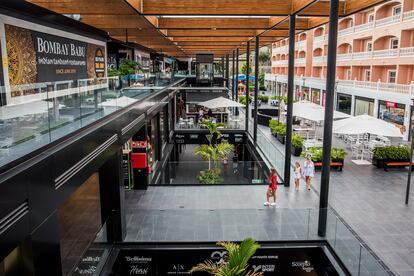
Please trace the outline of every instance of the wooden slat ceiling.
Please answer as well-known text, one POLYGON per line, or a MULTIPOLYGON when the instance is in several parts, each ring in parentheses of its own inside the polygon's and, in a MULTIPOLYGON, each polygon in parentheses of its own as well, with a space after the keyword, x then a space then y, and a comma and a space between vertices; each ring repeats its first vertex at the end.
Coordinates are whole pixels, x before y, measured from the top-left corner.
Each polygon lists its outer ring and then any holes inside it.
MULTIPOLYGON (((297 14, 296 27, 298 33, 315 27, 327 22, 329 13, 329 0, 184 0, 177 1, 165 0, 101 0, 97 1, 85 0, 28 0, 31 2, 59 13, 66 14, 80 14, 82 22, 107 31, 111 37, 124 41, 134 42, 168 55, 177 57, 192 56, 199 52, 212 52, 218 57, 229 54, 239 46, 240 53, 244 53, 246 41, 251 41, 253 48, 255 36, 260 36, 260 47, 287 37, 289 24, 288 15, 297 14)), ((359 11, 381 3, 387 0, 340 0, 340 16, 346 16, 359 11)))

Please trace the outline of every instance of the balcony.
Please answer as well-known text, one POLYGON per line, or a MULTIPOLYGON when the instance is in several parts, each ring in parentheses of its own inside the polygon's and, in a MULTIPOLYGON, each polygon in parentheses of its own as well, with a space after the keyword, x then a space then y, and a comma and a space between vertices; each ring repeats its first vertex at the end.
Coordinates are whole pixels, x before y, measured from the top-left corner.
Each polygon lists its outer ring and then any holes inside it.
POLYGON ((414 56, 414 47, 408 47, 406 48, 400 48, 400 56, 414 56))
POLYGON ((348 27, 350 28, 343 29, 339 31, 338 32, 338 36, 341 36, 353 33, 354 32, 354 28, 352 27, 348 27))
POLYGON ((403 17, 403 21, 406 21, 414 19, 414 10, 412 10, 410 11, 404 12, 403 17))
POLYGON ((352 60, 352 53, 347 53, 343 54, 338 54, 337 56, 337 60, 339 61, 348 60, 352 60))
POLYGON ((297 48, 302 47, 306 45, 306 40, 301 40, 303 41, 299 41, 296 43, 296 47, 299 47, 297 48))
POLYGON ((305 65, 306 63, 306 58, 298 58, 296 59, 295 60, 295 64, 298 65, 305 65))
POLYGON ((273 61, 273 65, 287 65, 288 64, 288 60, 276 60, 278 61, 273 61))
POLYGON ((322 42, 327 40, 328 39, 328 35, 326 33, 325 35, 321 35, 321 36, 314 37, 314 43, 322 42))
MULTIPOLYGON (((410 84, 401 84, 378 82, 363 81, 353 80, 338 80, 338 91, 340 94, 341 90, 349 91, 349 87, 359 88, 372 90, 374 92, 390 92, 403 94, 413 96, 414 94, 414 83, 410 84)), ((303 85, 312 87, 316 87, 324 89, 326 82, 326 78, 308 77, 303 78, 299 76, 295 76, 294 81, 296 85, 303 85)), ((269 81, 274 81, 275 79, 279 82, 287 83, 287 75, 266 75, 265 79, 269 81)))
POLYGON ((272 49, 273 52, 284 52, 288 51, 288 45, 284 45, 284 46, 277 47, 272 49))
POLYGON ((364 24, 358 25, 354 27, 354 32, 358 32, 363 31, 370 29, 374 27, 375 23, 373 20, 372 22, 368 22, 364 24))
POLYGON ((401 14, 396 14, 398 15, 395 15, 381 19, 375 21, 375 26, 378 27, 384 26, 400 22, 401 20, 401 14))
POLYGON ((384 50, 379 50, 373 51, 373 57, 375 58, 392 57, 397 57, 398 55, 398 49, 386 49, 384 50))

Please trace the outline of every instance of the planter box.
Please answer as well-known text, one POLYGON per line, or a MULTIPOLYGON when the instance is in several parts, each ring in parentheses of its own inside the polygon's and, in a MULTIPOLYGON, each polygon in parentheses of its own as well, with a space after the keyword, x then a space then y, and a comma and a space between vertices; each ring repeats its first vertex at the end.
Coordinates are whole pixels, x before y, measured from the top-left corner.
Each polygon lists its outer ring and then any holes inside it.
POLYGON ((384 159, 380 159, 372 158, 372 164, 378 168, 384 168, 384 163, 389 162, 409 162, 409 159, 400 159, 396 160, 384 159))
MULTIPOLYGON (((332 160, 332 163, 340 163, 341 165, 341 167, 333 166, 330 167, 332 168, 340 168, 341 172, 342 170, 343 165, 344 167, 344 160, 332 160)), ((317 169, 321 169, 322 167, 322 161, 317 162, 319 161, 315 162, 314 161, 315 166, 315 170, 317 169)))
POLYGON ((278 133, 276 137, 277 139, 277 140, 283 144, 285 144, 285 136, 283 136, 279 134, 278 133))
POLYGON ((292 154, 295 156, 300 156, 302 152, 302 147, 293 147, 292 145, 292 154))

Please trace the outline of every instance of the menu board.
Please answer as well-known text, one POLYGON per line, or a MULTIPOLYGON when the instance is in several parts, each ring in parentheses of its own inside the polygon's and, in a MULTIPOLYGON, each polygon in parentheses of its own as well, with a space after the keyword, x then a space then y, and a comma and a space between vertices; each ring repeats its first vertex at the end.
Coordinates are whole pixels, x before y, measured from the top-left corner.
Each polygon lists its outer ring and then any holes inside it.
MULTIPOLYGON (((217 264, 223 263, 225 256, 225 251, 219 248, 198 248, 196 249, 121 249, 118 255, 111 274, 119 276, 124 275, 190 275, 189 270, 199 263, 210 260, 217 264)), ((256 272, 261 272, 265 275, 306 276, 311 276, 328 275, 332 276, 339 275, 335 268, 320 247, 288 248, 290 247, 278 248, 267 248, 265 247, 258 250, 255 255, 251 258, 249 265, 249 270, 256 272)), ((192 273, 191 275, 210 275, 205 273, 192 273)))

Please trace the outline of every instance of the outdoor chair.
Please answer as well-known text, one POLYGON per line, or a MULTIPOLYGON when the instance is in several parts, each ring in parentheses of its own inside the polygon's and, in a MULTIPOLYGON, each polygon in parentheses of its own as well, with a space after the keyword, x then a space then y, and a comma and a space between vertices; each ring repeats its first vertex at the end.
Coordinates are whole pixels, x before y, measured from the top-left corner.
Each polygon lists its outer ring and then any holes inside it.
POLYGON ((194 122, 194 118, 190 118, 188 124, 188 128, 194 128, 195 127, 194 122))

